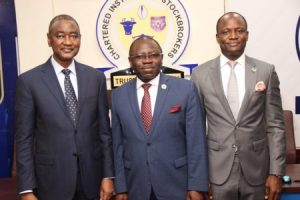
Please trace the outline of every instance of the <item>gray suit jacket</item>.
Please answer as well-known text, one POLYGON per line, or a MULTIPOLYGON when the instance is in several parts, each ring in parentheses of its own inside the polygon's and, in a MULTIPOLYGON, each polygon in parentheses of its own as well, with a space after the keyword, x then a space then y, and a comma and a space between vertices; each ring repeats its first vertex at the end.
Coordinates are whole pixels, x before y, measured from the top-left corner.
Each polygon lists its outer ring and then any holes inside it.
POLYGON ((158 199, 179 200, 185 199, 187 190, 207 191, 208 187, 207 156, 207 149, 203 119, 196 88, 192 82, 185 80, 161 74, 150 135, 146 136, 140 114, 137 97, 136 80, 131 81, 119 88, 113 90, 112 97, 112 120, 113 142, 116 174, 115 183, 116 193, 129 192, 129 199, 140 200, 150 199, 151 185, 158 199))
POLYGON ((191 80, 196 84, 207 119, 208 132, 207 133, 209 162, 209 173, 211 182, 217 184, 221 184, 225 182, 229 175, 233 164, 234 156, 234 144, 238 145, 238 154, 243 172, 246 179, 250 184, 255 185, 263 184, 269 174, 284 175, 285 153, 285 134, 282 108, 278 77, 275 71, 274 66, 250 57, 246 56, 245 65, 245 88, 245 95, 239 113, 237 120, 235 120, 230 108, 223 90, 220 68, 220 57, 213 59, 194 69, 191 80), (266 86, 266 90, 262 92, 255 91, 255 86, 258 81, 263 81, 266 86))
POLYGON ((102 177, 110 177, 114 176, 113 171, 112 148, 111 134, 109 125, 108 110, 106 94, 106 80, 104 74, 93 68, 76 62, 75 63, 78 85, 78 93, 79 111, 77 124, 74 127, 66 106, 64 96, 50 59, 45 63, 19 76, 17 84, 16 103, 15 107, 16 111, 16 128, 17 160, 18 192, 34 189, 39 199, 48 200, 63 200, 72 199, 75 191, 77 175, 79 169, 81 175, 84 191, 89 198, 96 198, 99 194, 99 188, 102 177))

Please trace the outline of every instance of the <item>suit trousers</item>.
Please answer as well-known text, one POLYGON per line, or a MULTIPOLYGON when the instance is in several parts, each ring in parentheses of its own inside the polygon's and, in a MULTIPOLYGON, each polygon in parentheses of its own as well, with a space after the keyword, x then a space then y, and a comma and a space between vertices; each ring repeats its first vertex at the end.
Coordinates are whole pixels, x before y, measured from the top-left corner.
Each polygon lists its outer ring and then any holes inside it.
POLYGON ((158 200, 154 192, 153 188, 151 188, 151 189, 150 199, 148 200, 158 200))
POLYGON ((212 190, 213 199, 216 200, 264 200, 265 190, 265 185, 253 186, 248 184, 243 175, 243 174, 238 157, 238 155, 236 155, 234 161, 230 174, 228 178, 225 183, 221 184, 222 185, 211 184, 212 190))
POLYGON ((80 172, 79 167, 79 163, 77 162, 78 167, 77 178, 76 184, 76 188, 74 196, 72 200, 99 200, 99 197, 93 198, 91 199, 86 197, 85 193, 84 193, 82 181, 80 172))

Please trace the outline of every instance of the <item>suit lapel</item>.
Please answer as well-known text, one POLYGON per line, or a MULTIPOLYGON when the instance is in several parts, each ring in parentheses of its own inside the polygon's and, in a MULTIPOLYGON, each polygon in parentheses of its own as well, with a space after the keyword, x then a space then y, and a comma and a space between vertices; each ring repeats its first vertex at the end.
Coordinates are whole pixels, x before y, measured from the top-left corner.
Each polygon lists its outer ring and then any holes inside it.
POLYGON ((150 132, 150 136, 154 137, 153 136, 155 132, 156 131, 154 131, 159 121, 160 116, 163 109, 166 98, 169 90, 172 89, 172 85, 170 83, 169 85, 167 84, 169 79, 168 76, 165 75, 161 73, 160 76, 156 100, 154 111, 151 128, 150 132))
POLYGON ((65 102, 64 94, 63 93, 56 75, 50 59, 45 63, 43 70, 42 68, 42 74, 41 78, 44 83, 49 90, 51 94, 55 97, 59 104, 62 108, 67 116, 71 119, 68 112, 65 102))
POLYGON ((138 125, 142 133, 144 133, 143 136, 146 136, 146 134, 144 130, 144 127, 143 122, 140 113, 140 111, 137 97, 136 80, 135 78, 133 81, 129 82, 127 93, 131 109, 132 113, 134 113, 134 118, 135 116, 138 125))
POLYGON ((88 90, 88 84, 86 84, 86 82, 88 79, 88 77, 86 77, 86 73, 84 73, 84 69, 80 64, 75 61, 76 76, 77 80, 78 92, 78 105, 77 122, 78 124, 80 118, 81 108, 83 107, 84 101, 85 100, 84 97, 86 97, 86 93, 88 90))
POLYGON ((220 64, 220 56, 216 58, 212 64, 210 70, 209 75, 211 78, 213 87, 214 87, 216 94, 229 116, 230 116, 233 118, 234 118, 230 107, 224 92, 221 73, 220 64))
POLYGON ((249 101, 252 95, 254 90, 257 77, 257 70, 256 66, 247 55, 245 58, 245 93, 242 104, 241 105, 238 117, 238 123, 243 115, 243 114, 247 109, 247 107, 249 103, 249 101))

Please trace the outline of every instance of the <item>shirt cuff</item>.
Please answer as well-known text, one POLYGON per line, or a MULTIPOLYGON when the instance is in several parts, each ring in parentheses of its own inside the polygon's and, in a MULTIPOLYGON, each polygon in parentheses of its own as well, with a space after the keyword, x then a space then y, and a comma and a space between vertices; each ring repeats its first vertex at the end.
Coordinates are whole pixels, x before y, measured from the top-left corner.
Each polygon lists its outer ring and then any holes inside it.
POLYGON ((26 190, 19 193, 19 194, 32 193, 34 191, 32 190, 26 190))

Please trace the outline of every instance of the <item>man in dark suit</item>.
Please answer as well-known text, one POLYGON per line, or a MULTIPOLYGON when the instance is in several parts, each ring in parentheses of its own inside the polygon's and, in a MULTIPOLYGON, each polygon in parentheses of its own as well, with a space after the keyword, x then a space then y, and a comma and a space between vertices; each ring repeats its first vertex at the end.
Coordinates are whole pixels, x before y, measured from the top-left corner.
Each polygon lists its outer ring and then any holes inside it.
POLYGON ((52 57, 45 63, 19 76, 17 84, 16 103, 16 129, 18 189, 22 200, 83 200, 100 199, 110 199, 113 189, 113 183, 109 177, 114 177, 113 168, 111 133, 109 123, 106 93, 106 80, 104 75, 94 68, 78 63, 74 59, 79 50, 81 37, 78 23, 69 15, 60 15, 53 18, 49 25, 48 42, 53 51, 52 57))
POLYGON ((209 175, 213 200, 262 200, 267 196, 269 200, 278 199, 281 188, 281 177, 285 172, 285 134, 282 108, 278 77, 272 65, 245 55, 244 51, 248 38, 247 23, 243 16, 234 12, 223 14, 218 21, 216 38, 222 51, 222 55, 199 66, 192 72, 192 78, 199 90, 200 98, 207 117, 208 131, 207 135, 208 141, 209 175))
POLYGON ((161 47, 154 39, 144 36, 135 40, 130 47, 129 58, 130 65, 137 74, 137 78, 112 91, 112 130, 116 177, 115 180, 116 200, 123 200, 127 199, 134 200, 179 200, 188 199, 195 200, 203 199, 203 193, 208 190, 207 154, 204 122, 196 89, 191 81, 165 75, 160 72, 163 57, 161 47))

